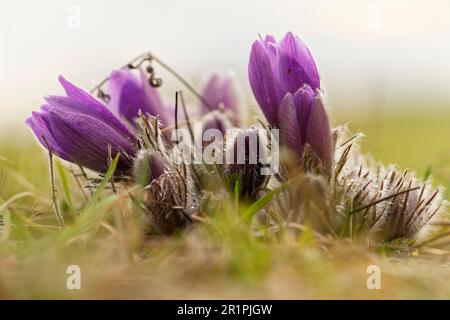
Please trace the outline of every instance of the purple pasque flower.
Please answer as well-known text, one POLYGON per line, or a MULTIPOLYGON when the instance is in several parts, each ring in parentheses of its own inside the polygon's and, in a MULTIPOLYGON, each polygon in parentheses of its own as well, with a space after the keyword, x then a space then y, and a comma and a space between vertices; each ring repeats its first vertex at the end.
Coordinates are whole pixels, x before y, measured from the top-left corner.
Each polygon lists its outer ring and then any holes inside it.
POLYGON ((84 90, 77 87, 60 76, 59 80, 66 92, 66 96, 50 96, 45 98, 47 103, 42 106, 40 112, 33 112, 26 122, 42 145, 53 153, 65 160, 75 163, 99 173, 107 172, 109 159, 121 153, 115 175, 129 175, 131 168, 131 160, 137 151, 137 140, 133 133, 101 102, 84 90))
POLYGON ((234 86, 232 77, 218 73, 213 73, 208 79, 202 91, 202 96, 208 104, 202 103, 200 106, 200 111, 203 116, 203 124, 204 130, 214 128, 219 130, 225 134, 226 129, 239 125, 238 114, 238 96, 234 86))
MULTIPOLYGON (((238 106, 238 98, 237 93, 234 87, 232 77, 215 72, 211 75, 203 88, 202 92, 202 96, 206 101, 210 107, 214 110, 220 109, 222 107, 226 110, 237 112, 238 106)), ((204 104, 202 104, 202 113, 206 113, 211 110, 204 104)))
POLYGON ((163 126, 167 126, 171 123, 171 119, 169 110, 162 100, 157 89, 152 87, 148 82, 148 77, 143 70, 139 70, 139 75, 128 69, 121 69, 112 72, 109 78, 109 90, 110 100, 107 104, 111 110, 135 126, 136 126, 136 120, 139 119, 139 111, 150 116, 158 117, 163 126))
POLYGON ((280 143, 286 146, 302 159, 304 151, 306 145, 309 145, 314 155, 314 159, 316 164, 320 162, 325 169, 330 172, 332 164, 332 150, 331 131, 328 117, 318 90, 314 91, 309 85, 305 84, 302 88, 298 89, 294 94, 287 93, 281 102, 278 110, 280 119, 280 143))
POLYGON ((250 83, 253 92, 255 97, 270 125, 277 128, 280 122, 278 109, 280 101, 284 98, 287 93, 295 94, 305 84, 309 85, 313 91, 320 88, 320 80, 316 65, 312 56, 308 48, 301 39, 288 32, 281 41, 277 42, 273 36, 267 35, 264 39, 256 40, 252 46, 248 70, 250 83))

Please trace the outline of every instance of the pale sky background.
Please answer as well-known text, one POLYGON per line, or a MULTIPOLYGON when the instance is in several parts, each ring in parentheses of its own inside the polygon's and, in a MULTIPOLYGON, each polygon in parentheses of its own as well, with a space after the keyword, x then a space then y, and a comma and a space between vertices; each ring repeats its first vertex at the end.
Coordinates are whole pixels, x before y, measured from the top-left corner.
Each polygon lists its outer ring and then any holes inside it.
MULTIPOLYGON (((242 85, 244 93, 248 93, 247 66, 251 44, 258 34, 272 33, 280 39, 286 31, 291 31, 302 37, 311 49, 318 65, 324 88, 333 109, 338 112, 358 112, 378 106, 383 108, 408 112, 413 109, 433 110, 450 110, 450 0, 410 0, 380 1, 352 0, 340 1, 260 0, 256 1, 230 0, 173 0, 159 1, 127 0, 0 0, 0 127, 6 128, 12 125, 22 125, 24 118, 33 110, 37 110, 42 102, 42 96, 62 92, 57 82, 57 75, 62 74, 78 85, 88 88, 108 74, 110 70, 119 67, 138 54, 150 50, 181 73, 192 79, 200 79, 211 69, 233 70, 242 85)), ((168 79, 164 88, 171 100, 173 91, 181 87, 168 79)))

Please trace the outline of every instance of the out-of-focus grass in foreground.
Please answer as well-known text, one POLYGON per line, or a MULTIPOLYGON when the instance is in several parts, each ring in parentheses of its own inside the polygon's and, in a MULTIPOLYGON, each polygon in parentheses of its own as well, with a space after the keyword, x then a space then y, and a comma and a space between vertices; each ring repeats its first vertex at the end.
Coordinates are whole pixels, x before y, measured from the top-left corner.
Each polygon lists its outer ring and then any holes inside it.
MULTIPOLYGON (((403 256, 370 251, 367 246, 317 235, 308 228, 298 236, 287 234, 277 238, 252 234, 247 224, 230 208, 217 212, 213 219, 209 218, 199 222, 195 228, 173 237, 144 237, 139 224, 139 214, 132 210, 132 201, 125 190, 99 197, 97 201, 88 201, 67 169, 55 170, 59 203, 66 220, 66 227, 60 230, 52 207, 47 156, 30 135, 25 136, 4 134, 0 144, 0 213, 3 226, 0 235, 0 298, 320 298, 450 298, 450 274, 448 245, 441 248, 424 248, 403 256), (368 265, 379 265, 382 272, 382 290, 369 290, 366 285, 368 265), (66 289, 67 267, 74 264, 81 267, 82 290, 66 289), (63 178, 66 174, 71 190, 67 190, 63 178)), ((391 162, 417 170, 421 174, 430 174, 438 181, 450 186, 450 150, 448 146, 450 117, 403 117, 359 119, 349 122, 353 131, 363 131, 367 137, 362 143, 362 148, 384 163, 391 162)))

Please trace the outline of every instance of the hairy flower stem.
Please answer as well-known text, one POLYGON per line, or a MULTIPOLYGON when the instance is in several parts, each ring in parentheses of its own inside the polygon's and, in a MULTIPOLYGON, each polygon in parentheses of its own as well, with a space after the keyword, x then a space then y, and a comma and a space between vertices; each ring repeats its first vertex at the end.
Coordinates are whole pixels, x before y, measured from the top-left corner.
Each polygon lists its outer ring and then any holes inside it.
POLYGON ((52 202, 55 210, 55 214, 60 227, 64 227, 64 220, 59 209, 57 201, 56 193, 56 189, 54 181, 54 173, 53 158, 53 154, 49 144, 48 144, 47 140, 44 135, 42 138, 47 146, 49 158, 50 174, 51 182, 52 198, 52 202))

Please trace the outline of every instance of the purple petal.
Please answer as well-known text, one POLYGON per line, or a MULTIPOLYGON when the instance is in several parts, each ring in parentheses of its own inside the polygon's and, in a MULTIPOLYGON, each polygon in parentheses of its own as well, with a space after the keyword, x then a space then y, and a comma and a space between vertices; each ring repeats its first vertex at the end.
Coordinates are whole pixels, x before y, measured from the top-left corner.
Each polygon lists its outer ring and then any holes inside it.
POLYGON ((139 111, 146 113, 147 111, 145 102, 144 91, 140 82, 129 70, 118 70, 111 73, 109 81, 109 92, 111 99, 109 103, 110 108, 119 115, 127 120, 133 125, 139 117, 139 111))
POLYGON ((317 95, 314 99, 313 105, 309 116, 308 125, 306 131, 305 143, 308 143, 311 147, 313 151, 321 161, 323 165, 327 170, 331 171, 332 161, 331 130, 327 114, 319 95, 317 95))
MULTIPOLYGON (((313 105, 314 99, 314 92, 308 85, 304 85, 304 86, 296 91, 294 95, 294 104, 296 109, 297 115, 297 122, 299 126, 301 135, 304 140, 306 136, 306 131, 308 124, 311 110, 313 105)), ((306 143, 302 140, 302 144, 306 143)))
POLYGON ((264 46, 268 47, 269 44, 275 44, 277 43, 276 38, 272 35, 267 35, 263 38, 265 39, 262 39, 264 46))
POLYGON ((252 90, 257 101, 270 125, 277 127, 278 125, 278 107, 280 99, 278 91, 279 85, 273 74, 272 68, 267 51, 260 41, 255 41, 252 46, 249 64, 249 79, 252 90))
MULTIPOLYGON (((33 112, 31 117, 26 120, 26 123, 31 129, 40 143, 47 149, 50 148, 50 151, 55 154, 62 158, 66 158, 67 156, 62 149, 58 144, 51 130, 49 122, 48 114, 44 112, 40 113, 36 112, 33 112)), ((49 107, 47 106, 43 106, 42 109, 44 111, 49 107)))
POLYGON ((132 122, 137 115, 138 108, 141 108, 143 93, 141 86, 137 78, 128 70, 118 70, 112 72, 109 78, 109 83, 108 81, 110 100, 108 105, 112 111, 119 115, 123 116, 132 122))
POLYGON ((312 56, 309 50, 302 40, 289 32, 280 42, 278 48, 277 77, 287 91, 294 93, 297 89, 302 87, 304 84, 308 84, 314 90, 320 88, 320 80, 316 65, 312 56))
POLYGON ((263 44, 266 49, 270 59, 272 60, 276 59, 277 53, 277 42, 274 36, 270 35, 266 35, 266 36, 262 41, 263 44))
MULTIPOLYGON (((53 108, 49 113, 50 127, 59 145, 64 151, 64 159, 81 165, 98 172, 105 172, 108 168, 108 163, 109 145, 112 149, 112 158, 119 152, 134 155, 136 151, 135 146, 113 128, 96 118, 89 115, 53 108)), ((123 173, 129 169, 128 161, 125 157, 121 157, 118 167, 118 173, 123 173)))
MULTIPOLYGON (((237 97, 233 87, 233 83, 231 78, 226 76, 222 76, 216 73, 211 76, 207 83, 202 91, 202 95, 208 103, 213 109, 218 109, 221 105, 225 108, 233 111, 237 111, 237 97)), ((206 105, 202 104, 202 113, 206 113, 210 111, 206 105)))
POLYGON ((148 76, 141 70, 139 79, 129 70, 122 69, 122 70, 113 71, 110 76, 109 89, 111 100, 109 104, 110 108, 133 124, 139 117, 139 111, 141 111, 152 116, 158 116, 163 124, 163 125, 167 125, 168 120, 166 116, 167 115, 158 92, 157 90, 149 85, 147 79, 148 76))
POLYGON ((280 123, 280 142, 288 147, 299 155, 301 155, 303 151, 302 137, 301 132, 297 118, 297 111, 294 104, 294 97, 289 92, 283 99, 280 104, 279 115, 282 120, 280 123))
MULTIPOLYGON (((213 74, 210 78, 205 86, 202 91, 202 95, 211 108, 216 109, 218 109, 221 102, 221 97, 222 95, 220 86, 219 81, 219 75, 217 74, 213 74)), ((202 103, 202 108, 201 112, 205 114, 209 112, 209 111, 208 107, 203 104, 202 103)))
POLYGON ((222 86, 223 97, 222 98, 225 108, 229 109, 235 112, 239 111, 238 110, 238 99, 237 94, 234 87, 232 79, 229 77, 227 77, 223 79, 222 86))
POLYGON ((53 107, 71 110, 89 115, 107 123, 116 130, 126 137, 133 141, 136 139, 133 133, 112 113, 108 109, 105 105, 90 94, 84 90, 75 86, 60 75, 59 80, 64 88, 68 97, 67 98, 63 97, 55 96, 46 97, 47 102, 53 107))
POLYGON ((103 104, 89 93, 82 89, 74 85, 63 77, 62 75, 59 75, 58 79, 60 83, 63 87, 67 96, 79 102, 83 105, 100 105, 103 104))

